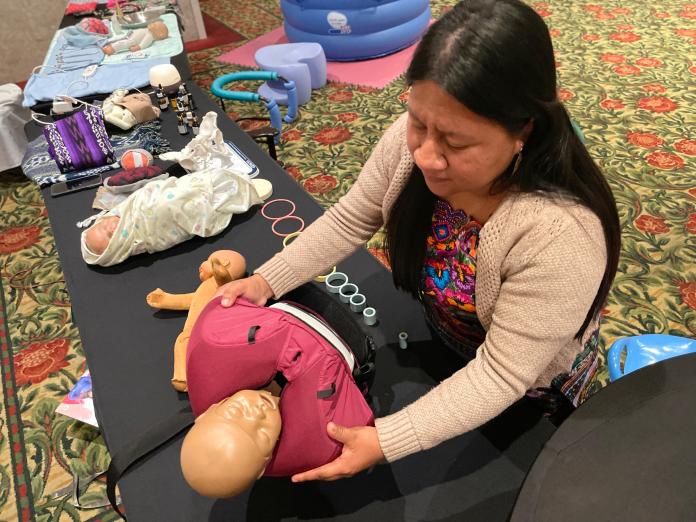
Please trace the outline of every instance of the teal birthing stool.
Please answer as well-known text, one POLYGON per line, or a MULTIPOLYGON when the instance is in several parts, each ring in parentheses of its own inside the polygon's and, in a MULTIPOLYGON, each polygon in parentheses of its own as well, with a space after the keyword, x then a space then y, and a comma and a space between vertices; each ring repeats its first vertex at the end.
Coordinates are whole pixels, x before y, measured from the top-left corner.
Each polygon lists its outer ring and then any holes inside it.
POLYGON ((614 382, 621 377, 644 367, 669 358, 696 352, 696 340, 671 335, 657 334, 647 334, 618 339, 610 348, 607 355, 610 382, 614 382), (622 370, 620 361, 623 352, 627 353, 622 370))
POLYGON ((292 123, 298 115, 297 89, 294 81, 285 78, 276 72, 270 71, 242 71, 223 75, 215 79, 211 86, 211 92, 220 99, 222 109, 226 112, 224 99, 246 102, 261 102, 269 112, 271 126, 276 130, 275 143, 278 143, 279 137, 282 130, 282 121, 292 123), (257 93, 242 91, 233 91, 224 88, 227 84, 244 80, 263 80, 277 82, 287 91, 287 101, 288 109, 286 115, 282 117, 276 100, 264 97, 257 93))

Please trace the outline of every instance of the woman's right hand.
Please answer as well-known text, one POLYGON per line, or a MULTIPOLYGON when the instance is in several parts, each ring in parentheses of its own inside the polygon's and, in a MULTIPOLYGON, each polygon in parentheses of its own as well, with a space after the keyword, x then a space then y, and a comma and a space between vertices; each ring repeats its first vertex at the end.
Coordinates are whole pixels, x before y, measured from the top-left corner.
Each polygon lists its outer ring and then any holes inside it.
POLYGON ((269 298, 274 296, 273 291, 267 281, 260 274, 255 274, 249 277, 229 282, 221 286, 216 293, 214 297, 222 296, 221 305, 224 307, 228 307, 234 304, 235 300, 240 296, 246 300, 259 306, 264 306, 269 298))

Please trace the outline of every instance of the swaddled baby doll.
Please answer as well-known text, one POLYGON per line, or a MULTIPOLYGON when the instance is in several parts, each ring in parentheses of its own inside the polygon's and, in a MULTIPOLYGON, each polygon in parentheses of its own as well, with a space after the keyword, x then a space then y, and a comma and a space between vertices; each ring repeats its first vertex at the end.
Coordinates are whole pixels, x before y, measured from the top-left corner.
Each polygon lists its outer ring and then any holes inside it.
POLYGON ((81 245, 83 259, 89 264, 111 266, 119 263, 131 256, 145 252, 151 253, 161 251, 187 240, 194 236, 209 237, 218 234, 229 225, 232 215, 244 213, 252 206, 261 203, 272 194, 272 186, 267 180, 253 179, 229 169, 210 168, 177 178, 173 177, 152 182, 137 190, 124 201, 108 212, 97 217, 94 225, 82 232, 81 245))

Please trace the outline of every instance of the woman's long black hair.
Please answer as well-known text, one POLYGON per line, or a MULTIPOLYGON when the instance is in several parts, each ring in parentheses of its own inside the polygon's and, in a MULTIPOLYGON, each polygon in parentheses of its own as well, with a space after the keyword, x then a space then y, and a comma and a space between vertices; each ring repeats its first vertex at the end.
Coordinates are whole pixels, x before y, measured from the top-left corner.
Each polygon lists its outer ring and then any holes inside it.
MULTIPOLYGON (((406 75, 408 85, 420 80, 431 80, 473 112, 497 122, 513 133, 518 133, 532 120, 534 128, 525 142, 523 159, 517 172, 513 173, 512 165, 493 182, 492 193, 507 191, 558 193, 575 198, 598 216, 603 226, 607 252, 607 262, 603 278, 593 304, 576 336, 580 337, 604 304, 617 269, 620 250, 620 224, 614 198, 608 183, 575 132, 563 104, 558 100, 553 47, 547 26, 534 10, 518 0, 466 0, 459 3, 429 29, 418 46, 406 75)), ((415 166, 403 191, 395 202, 386 225, 386 246, 395 284, 418 298, 427 235, 430 229, 435 197, 427 187, 422 172, 415 166)))

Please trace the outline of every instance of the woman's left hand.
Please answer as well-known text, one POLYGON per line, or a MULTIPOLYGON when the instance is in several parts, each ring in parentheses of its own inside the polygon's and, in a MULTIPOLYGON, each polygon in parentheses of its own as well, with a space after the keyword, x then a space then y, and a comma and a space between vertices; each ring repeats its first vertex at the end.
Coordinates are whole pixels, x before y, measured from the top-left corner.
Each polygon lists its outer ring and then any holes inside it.
POLYGON ((292 477, 292 482, 300 482, 314 480, 322 480, 331 481, 349 477, 384 460, 384 455, 380 446, 376 428, 370 426, 349 428, 330 422, 327 426, 327 431, 330 436, 337 441, 343 443, 342 454, 333 461, 325 465, 306 472, 297 474, 292 477))

